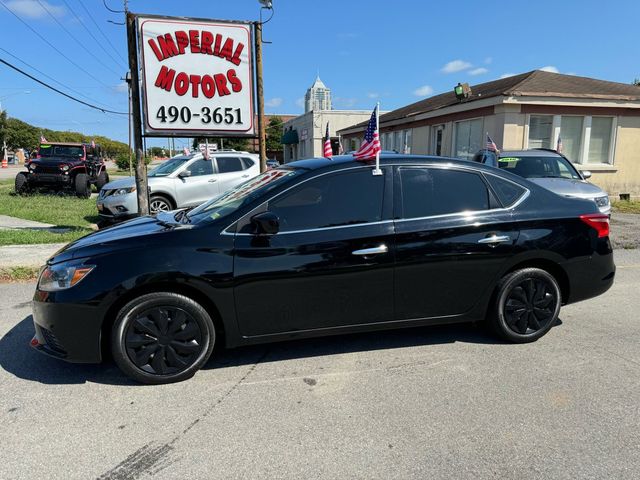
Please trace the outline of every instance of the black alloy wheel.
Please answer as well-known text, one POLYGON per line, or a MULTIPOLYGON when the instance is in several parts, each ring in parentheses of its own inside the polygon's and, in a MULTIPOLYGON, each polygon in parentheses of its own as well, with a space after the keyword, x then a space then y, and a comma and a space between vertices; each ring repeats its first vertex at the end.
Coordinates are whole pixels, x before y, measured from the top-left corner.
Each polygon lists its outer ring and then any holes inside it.
POLYGON ((554 277, 544 270, 535 268, 527 268, 513 272, 505 277, 500 283, 494 313, 491 320, 494 328, 498 334, 507 340, 519 343, 531 342, 536 340, 548 332, 557 321, 561 303, 561 295, 559 287, 554 277))
POLYGON ((121 309, 113 328, 112 339, 112 351, 114 359, 124 373, 143 383, 154 384, 177 382, 191 377, 206 361, 212 352, 215 341, 215 329, 209 314, 196 302, 185 296, 169 292, 162 292, 144 295, 131 301, 121 309))

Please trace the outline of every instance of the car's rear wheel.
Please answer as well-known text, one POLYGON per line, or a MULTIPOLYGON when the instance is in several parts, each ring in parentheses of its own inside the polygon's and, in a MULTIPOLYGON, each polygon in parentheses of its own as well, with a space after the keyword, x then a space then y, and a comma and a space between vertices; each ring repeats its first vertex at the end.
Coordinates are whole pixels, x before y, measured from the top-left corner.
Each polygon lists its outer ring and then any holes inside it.
POLYGON ((74 182, 75 190, 77 197, 82 198, 89 198, 91 193, 89 179, 88 175, 84 173, 78 173, 75 177, 74 182))
POLYGON ((29 190, 28 180, 27 176, 23 173, 19 173, 16 175, 15 182, 15 192, 18 194, 24 194, 28 192, 29 190))
POLYGON ((169 211, 173 209, 171 202, 166 198, 162 196, 158 195, 152 195, 149 202, 150 212, 152 214, 156 214, 160 212, 164 212, 169 211))
POLYGON ((112 352, 115 362, 126 375, 142 383, 151 384, 161 384, 177 382, 190 378, 202 367, 212 353, 216 338, 214 324, 209 315, 203 307, 188 297, 170 292, 158 292, 144 295, 129 302, 119 312, 112 329, 112 352))
POLYGON ((525 343, 535 341, 547 333, 557 321, 561 304, 561 293, 557 282, 551 274, 544 270, 537 268, 525 268, 510 273, 503 278, 498 286, 495 302, 490 313, 489 322, 495 332, 504 339, 516 343, 525 343))

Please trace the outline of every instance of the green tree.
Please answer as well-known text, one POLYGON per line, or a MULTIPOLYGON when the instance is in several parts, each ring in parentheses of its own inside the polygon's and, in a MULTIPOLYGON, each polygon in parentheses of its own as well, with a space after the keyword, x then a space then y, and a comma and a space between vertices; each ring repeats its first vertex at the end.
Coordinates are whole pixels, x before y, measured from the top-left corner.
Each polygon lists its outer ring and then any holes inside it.
POLYGON ((7 139, 7 118, 6 111, 2 110, 4 111, 0 111, 0 149, 2 148, 4 143, 7 139))
POLYGON ((283 133, 283 123, 282 119, 278 116, 274 116, 270 118, 270 119, 266 129, 266 150, 270 152, 279 151, 283 151, 283 146, 281 140, 283 133))
MULTIPOLYGON (((244 151, 248 150, 249 146, 249 142, 247 138, 224 137, 208 137, 207 139, 209 143, 216 143, 219 149, 231 149, 240 151, 244 151)), ((195 151, 200 143, 205 143, 205 137, 200 137, 198 138, 194 138, 192 145, 195 151)))
POLYGON ((152 147, 147 148, 147 155, 151 156, 162 157, 163 157, 167 155, 167 150, 166 152, 164 148, 161 147, 156 146, 152 147))

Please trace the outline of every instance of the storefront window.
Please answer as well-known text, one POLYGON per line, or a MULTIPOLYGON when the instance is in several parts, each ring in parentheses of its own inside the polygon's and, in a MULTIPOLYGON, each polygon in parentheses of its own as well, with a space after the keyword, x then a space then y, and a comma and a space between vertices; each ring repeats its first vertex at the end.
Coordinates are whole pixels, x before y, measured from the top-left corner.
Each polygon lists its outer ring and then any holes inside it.
POLYGON ((609 163, 609 155, 610 151, 613 121, 613 117, 592 117, 591 130, 587 163, 609 163))
POLYGON ((475 153, 482 148, 482 119, 475 119, 473 120, 457 122, 456 127, 455 149, 454 150, 456 157, 464 159, 471 159, 475 153))
POLYGON ((531 115, 529 122, 529 133, 528 144, 529 148, 552 148, 551 141, 552 143, 552 133, 553 115, 531 115))
POLYGON ((562 152, 567 158, 573 162, 578 162, 580 158, 580 150, 582 138, 583 124, 583 117, 577 116, 562 116, 561 120, 560 137, 562 141, 562 152))

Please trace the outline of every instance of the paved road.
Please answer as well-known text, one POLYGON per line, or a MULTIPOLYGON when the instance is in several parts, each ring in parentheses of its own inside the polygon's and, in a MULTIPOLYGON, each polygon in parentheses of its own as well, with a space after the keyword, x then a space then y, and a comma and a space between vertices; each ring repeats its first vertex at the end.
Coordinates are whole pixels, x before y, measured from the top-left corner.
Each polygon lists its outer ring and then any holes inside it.
POLYGON ((256 347, 218 353, 205 370, 186 383, 157 387, 137 386, 124 379, 113 365, 99 366, 68 365, 32 352, 26 345, 31 335, 29 300, 34 285, 0 285, 0 478, 86 479, 175 478, 382 478, 512 478, 517 479, 638 478, 640 470, 640 344, 638 335, 640 274, 640 251, 617 251, 618 275, 614 288, 602 297, 562 309, 562 323, 537 343, 519 346, 499 343, 481 329, 464 325, 367 334, 256 347))

